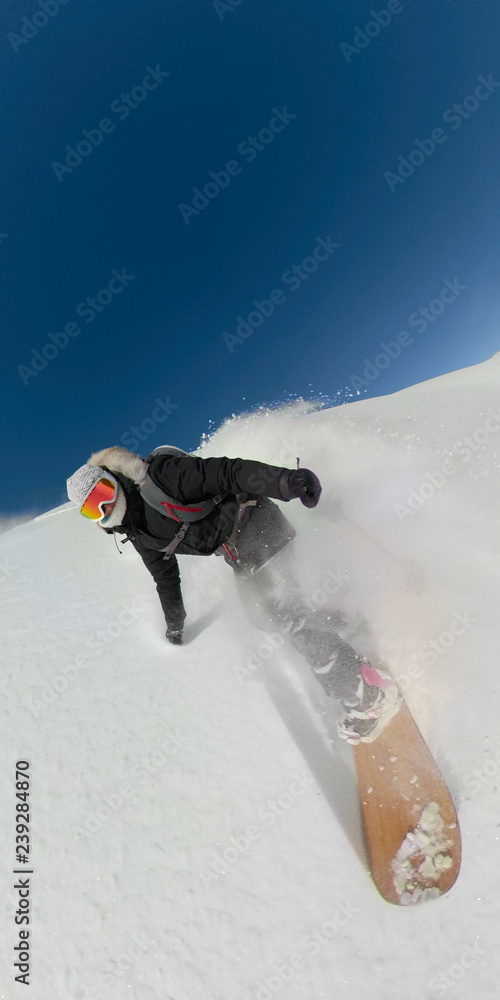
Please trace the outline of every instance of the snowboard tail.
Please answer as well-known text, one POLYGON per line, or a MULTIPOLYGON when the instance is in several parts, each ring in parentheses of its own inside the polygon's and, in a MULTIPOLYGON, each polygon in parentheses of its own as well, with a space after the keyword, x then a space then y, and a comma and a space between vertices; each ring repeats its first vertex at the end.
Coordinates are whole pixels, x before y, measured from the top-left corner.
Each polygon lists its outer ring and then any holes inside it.
POLYGON ((370 870, 377 888, 386 901, 399 906, 423 902, 447 892, 454 884, 459 874, 461 861, 461 835, 456 811, 450 794, 437 765, 420 732, 406 702, 402 700, 400 709, 389 724, 372 743, 361 743, 354 747, 354 753, 363 823, 364 836, 370 870))

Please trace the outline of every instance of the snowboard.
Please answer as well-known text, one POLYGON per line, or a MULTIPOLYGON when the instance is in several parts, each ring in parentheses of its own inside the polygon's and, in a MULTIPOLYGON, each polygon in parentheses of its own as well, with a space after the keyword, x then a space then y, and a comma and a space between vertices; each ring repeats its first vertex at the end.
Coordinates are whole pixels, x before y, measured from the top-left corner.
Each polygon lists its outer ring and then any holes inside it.
POLYGON ((461 837, 458 819, 451 796, 434 758, 426 744, 405 701, 402 697, 400 706, 392 719, 372 743, 359 743, 353 747, 362 815, 363 833, 370 871, 378 891, 387 902, 397 905, 408 905, 425 902, 449 891, 458 878, 461 861, 461 837))

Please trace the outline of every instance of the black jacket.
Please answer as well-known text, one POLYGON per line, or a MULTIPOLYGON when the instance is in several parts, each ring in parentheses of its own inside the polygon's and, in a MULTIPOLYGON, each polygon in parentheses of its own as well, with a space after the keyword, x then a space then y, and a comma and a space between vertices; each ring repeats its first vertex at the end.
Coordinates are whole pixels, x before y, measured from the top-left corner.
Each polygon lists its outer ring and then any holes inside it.
MULTIPOLYGON (((287 480, 291 470, 242 459, 182 457, 159 455, 153 457, 149 463, 149 473, 154 482, 167 494, 187 504, 221 495, 225 498, 206 518, 190 525, 184 540, 176 548, 176 554, 211 555, 228 538, 232 531, 238 506, 237 496, 266 497, 283 500, 291 499, 287 489, 287 480)), ((108 533, 125 533, 153 576, 168 628, 174 630, 182 627, 186 615, 183 603, 178 563, 175 554, 166 561, 162 551, 178 532, 180 524, 150 507, 142 498, 138 485, 119 470, 110 466, 104 466, 110 470, 121 483, 127 498, 127 513, 121 526, 104 530, 108 533)), ((293 537, 293 528, 288 537, 293 537)))

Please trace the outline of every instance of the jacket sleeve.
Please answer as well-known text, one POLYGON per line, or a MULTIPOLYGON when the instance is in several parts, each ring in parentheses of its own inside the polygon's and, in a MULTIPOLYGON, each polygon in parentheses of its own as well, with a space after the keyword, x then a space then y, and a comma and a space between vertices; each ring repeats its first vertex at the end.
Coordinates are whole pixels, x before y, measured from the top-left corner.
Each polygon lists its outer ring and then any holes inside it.
POLYGON ((187 503, 217 495, 248 493, 258 496, 265 496, 280 500, 287 500, 291 498, 287 488, 287 480, 292 470, 240 458, 231 459, 226 457, 201 459, 193 456, 177 457, 159 455, 152 460, 149 471, 152 479, 169 495, 174 496, 187 503))
POLYGON ((141 556, 145 565, 152 575, 156 584, 156 588, 161 604, 168 630, 174 631, 182 629, 186 615, 183 601, 180 576, 177 558, 173 555, 167 560, 163 558, 163 553, 152 549, 147 549, 137 543, 134 546, 141 556))

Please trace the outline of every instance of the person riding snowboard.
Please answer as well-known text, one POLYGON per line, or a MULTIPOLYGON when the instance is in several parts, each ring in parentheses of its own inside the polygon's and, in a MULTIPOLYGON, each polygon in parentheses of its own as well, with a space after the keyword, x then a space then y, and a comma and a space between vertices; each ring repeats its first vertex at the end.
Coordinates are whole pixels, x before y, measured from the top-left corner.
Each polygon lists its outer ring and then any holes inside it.
POLYGON ((338 635, 339 616, 320 610, 311 611, 283 558, 284 549, 297 533, 273 499, 288 502, 297 498, 308 508, 316 508, 322 491, 318 477, 305 467, 292 470, 240 458, 198 458, 171 446, 156 449, 145 459, 117 445, 97 452, 67 480, 68 497, 86 518, 97 524, 108 534, 123 533, 136 549, 154 579, 167 626, 166 638, 174 644, 181 644, 186 613, 183 601, 177 555, 222 555, 234 571, 243 604, 253 612, 253 619, 260 629, 275 623, 309 664, 326 693, 340 701, 346 713, 338 725, 339 736, 353 743, 372 741, 392 717, 397 707, 397 687, 388 675, 372 666, 338 635))

